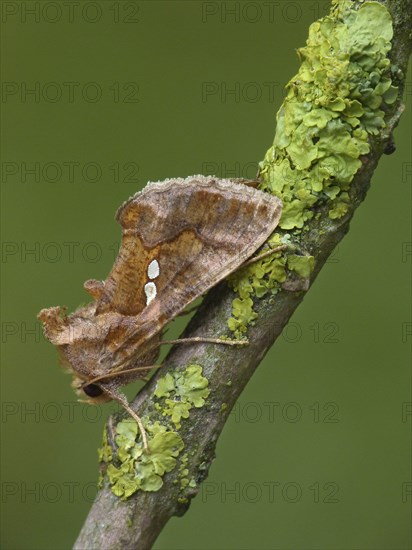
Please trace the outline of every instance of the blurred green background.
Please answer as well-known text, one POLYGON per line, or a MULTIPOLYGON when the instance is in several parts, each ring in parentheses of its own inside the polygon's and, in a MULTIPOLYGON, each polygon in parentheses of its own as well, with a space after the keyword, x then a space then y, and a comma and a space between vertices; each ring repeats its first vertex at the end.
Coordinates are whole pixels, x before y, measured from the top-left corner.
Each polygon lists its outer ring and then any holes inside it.
MULTIPOLYGON (((274 136, 275 114, 282 100, 282 87, 298 70, 296 49, 305 43, 308 25, 328 10, 328 3, 304 2, 99 1, 92 2, 2 2, 2 373, 2 547, 8 549, 66 549, 72 546, 93 499, 97 473, 96 451, 111 404, 99 409, 78 403, 52 346, 43 339, 35 316, 41 308, 61 304, 72 310, 88 298, 81 285, 87 278, 105 278, 114 260, 121 230, 113 218, 118 206, 148 181, 200 173, 251 178, 274 136)), ((335 252, 282 335, 244 391, 220 439, 210 475, 185 517, 171 519, 156 543, 155 549, 232 549, 236 548, 400 550, 410 548, 411 460, 410 445, 411 409, 410 376, 411 166, 411 80, 409 76, 406 111, 396 132, 397 153, 381 159, 365 203, 359 209, 347 237, 335 252)))

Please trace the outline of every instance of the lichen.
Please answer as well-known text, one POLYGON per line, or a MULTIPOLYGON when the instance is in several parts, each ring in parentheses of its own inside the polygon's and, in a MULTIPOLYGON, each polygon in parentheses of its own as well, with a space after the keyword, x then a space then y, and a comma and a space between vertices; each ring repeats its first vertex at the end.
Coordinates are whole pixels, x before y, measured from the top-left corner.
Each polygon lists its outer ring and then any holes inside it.
MULTIPOLYGON (((137 423, 131 418, 127 418, 117 424, 115 436, 116 452, 114 452, 108 441, 106 428, 103 435, 103 442, 98 454, 100 462, 107 464, 106 473, 112 492, 122 499, 126 499, 139 490, 151 492, 162 488, 164 474, 172 471, 179 464, 176 481, 182 490, 191 485, 192 481, 188 476, 189 472, 187 468, 188 458, 187 454, 181 455, 184 445, 182 438, 177 431, 181 426, 181 418, 188 418, 190 409, 202 407, 210 392, 207 379, 202 376, 202 368, 198 365, 189 365, 186 369, 168 374, 158 380, 154 396, 160 400, 155 403, 155 408, 167 422, 151 421, 146 416, 142 419, 148 435, 148 453, 144 449, 137 423)), ((99 480, 100 485, 103 479, 102 475, 99 480)))
POLYGON ((103 448, 99 453, 100 460, 108 464, 106 472, 112 492, 121 499, 126 499, 139 490, 148 491, 158 491, 163 484, 163 475, 176 467, 176 458, 185 445, 178 433, 169 430, 158 422, 151 424, 146 421, 145 425, 149 438, 148 444, 149 452, 144 451, 143 444, 138 435, 138 425, 131 417, 117 423, 115 440, 117 447, 116 457, 105 452, 108 446, 107 439, 103 444, 103 448))
MULTIPOLYGON (((162 416, 169 416, 171 420, 178 430, 181 426, 181 420, 188 418, 192 407, 199 408, 203 406, 210 392, 208 388, 208 379, 202 376, 202 367, 198 365, 190 365, 182 372, 177 371, 172 374, 168 373, 163 377, 158 380, 154 394, 158 398, 164 398, 164 405, 162 412, 162 416)), ((160 404, 156 407, 160 410, 160 404)))
POLYGON ((312 24, 306 46, 298 50, 301 64, 298 74, 287 85, 287 95, 277 115, 277 127, 273 145, 268 151, 261 165, 262 188, 280 196, 284 203, 284 209, 279 226, 285 230, 302 227, 314 214, 313 206, 325 201, 331 211, 342 199, 361 164, 360 157, 370 151, 369 134, 376 134, 385 126, 382 105, 394 103, 398 90, 392 85, 389 59, 387 55, 393 33, 391 17, 387 9, 378 2, 366 2, 357 10, 350 8, 350 4, 339 2, 334 5, 331 14, 312 24))
MULTIPOLYGON (((302 66, 286 87, 287 95, 277 114, 277 126, 273 144, 260 164, 261 189, 280 197, 284 205, 278 229, 268 242, 268 246, 284 241, 288 237, 297 243, 299 234, 308 229, 307 222, 313 218, 319 219, 322 207, 332 221, 342 217, 350 211, 350 184, 362 164, 361 157, 370 151, 369 138, 378 134, 385 125, 383 107, 396 101, 398 89, 392 85, 391 77, 395 72, 387 57, 393 32, 390 14, 384 6, 377 2, 365 2, 357 9, 349 2, 334 0, 330 15, 313 23, 310 27, 306 47, 297 50, 302 66)), ((294 253, 292 259, 287 252, 248 266, 230 278, 230 283, 239 296, 233 301, 232 316, 227 323, 236 336, 244 335, 248 326, 257 318, 253 309, 253 298, 276 293, 286 278, 289 270, 294 270, 300 277, 308 277, 314 266, 313 257, 294 253)))
POLYGON ((288 268, 292 271, 296 272, 301 278, 308 278, 313 270, 314 266, 314 257, 307 255, 289 255, 287 258, 287 262, 288 268))
MULTIPOLYGON (((315 259, 311 256, 301 256, 293 255, 292 257, 301 258, 302 263, 289 261, 290 256, 279 251, 238 271, 230 277, 230 284, 239 296, 232 301, 232 316, 228 321, 229 329, 234 332, 237 338, 241 338, 247 332, 247 328, 258 317, 253 308, 253 297, 261 298, 269 293, 276 294, 287 277, 287 271, 295 271, 300 275, 299 270, 302 271, 301 264, 313 269, 315 259)), ((282 244, 289 244, 289 251, 294 250, 290 243, 290 236, 274 233, 265 245, 269 249, 278 247, 282 244)))
POLYGON ((188 456, 186 452, 181 458, 180 461, 180 465, 178 469, 178 475, 176 480, 176 484, 180 482, 180 489, 183 490, 189 485, 190 481, 188 477, 189 473, 189 469, 187 468, 188 462, 188 456))
POLYGON ((98 457, 100 462, 105 462, 107 463, 111 461, 113 457, 112 452, 112 447, 109 445, 107 437, 107 431, 105 426, 103 433, 102 447, 98 450, 98 457))

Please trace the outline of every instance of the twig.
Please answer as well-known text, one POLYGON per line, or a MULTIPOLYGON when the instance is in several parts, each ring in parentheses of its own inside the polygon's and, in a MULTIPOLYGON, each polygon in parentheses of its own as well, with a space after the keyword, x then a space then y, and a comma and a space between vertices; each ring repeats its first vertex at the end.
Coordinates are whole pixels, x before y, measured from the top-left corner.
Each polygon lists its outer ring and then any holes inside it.
MULTIPOLYGON (((254 302, 254 309, 258 315, 255 324, 248 332, 249 345, 241 348, 213 345, 204 343, 179 346, 172 349, 163 367, 141 391, 134 402, 134 407, 142 417, 150 411, 157 380, 168 372, 174 372, 183 366, 193 363, 201 364, 211 392, 205 407, 191 410, 190 418, 183 422, 179 432, 190 455, 186 466, 196 486, 183 489, 175 482, 175 471, 165 475, 163 488, 156 492, 139 491, 124 502, 113 494, 107 482, 99 492, 75 545, 75 549, 150 548, 170 517, 184 514, 191 499, 198 493, 200 483, 205 479, 214 456, 215 446, 232 407, 256 368, 304 297, 305 292, 284 290, 278 293, 275 300, 265 297, 254 302)), ((315 257, 316 263, 309 284, 313 282, 329 255, 348 230, 352 215, 366 195, 374 169, 390 140, 403 110, 401 98, 404 78, 400 77, 400 93, 396 102, 390 106, 385 115, 386 128, 370 140, 371 151, 362 157, 362 165, 351 184, 349 210, 345 216, 339 219, 331 220, 325 215, 319 219, 308 222, 304 240, 304 249, 315 257)), ((225 284, 221 284, 210 292, 184 334, 186 338, 213 336, 227 333, 227 319, 231 316, 232 302, 236 295, 225 284)), ((411 49, 412 0, 380 0, 392 14, 394 33, 390 55, 391 62, 405 74, 411 49)), ((111 423, 110 435, 115 428, 111 423)))

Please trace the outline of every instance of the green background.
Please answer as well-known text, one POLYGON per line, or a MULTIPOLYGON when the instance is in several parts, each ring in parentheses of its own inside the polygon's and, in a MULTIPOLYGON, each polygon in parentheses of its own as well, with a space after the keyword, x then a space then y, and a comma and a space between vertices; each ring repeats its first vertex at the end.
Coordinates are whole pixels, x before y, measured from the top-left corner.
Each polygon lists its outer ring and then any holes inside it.
MULTIPOLYGON (((117 207, 148 181, 197 173, 251 177, 274 137, 275 113, 282 101, 282 87, 298 70, 296 49, 305 43, 308 25, 329 8, 326 2, 86 2, 72 12, 61 2, 3 2, 2 43, 2 351, 2 547, 9 549, 63 549, 71 547, 90 506, 97 477, 96 451, 111 404, 98 409, 77 403, 52 346, 43 340, 35 315, 41 308, 64 303, 71 311, 88 298, 81 285, 88 278, 104 279, 113 263, 120 232, 113 216, 117 207), (38 96, 25 93, 39 82, 38 96), (25 171, 38 168, 39 176, 25 171), (93 102, 95 90, 102 95, 93 102)), ((156 542, 155 549, 245 548, 308 549, 406 549, 411 547, 410 516, 410 424, 410 307, 411 109, 410 77, 405 113, 396 132, 397 153, 381 159, 367 198, 355 216, 349 234, 328 262, 297 312, 244 391, 220 439, 210 475, 185 517, 171 519, 156 542)))

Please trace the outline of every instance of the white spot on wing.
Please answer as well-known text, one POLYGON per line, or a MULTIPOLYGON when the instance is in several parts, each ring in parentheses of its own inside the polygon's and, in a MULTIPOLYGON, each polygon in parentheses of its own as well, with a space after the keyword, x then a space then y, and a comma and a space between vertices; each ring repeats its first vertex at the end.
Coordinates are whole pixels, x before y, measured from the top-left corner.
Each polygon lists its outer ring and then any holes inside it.
POLYGON ((158 277, 160 273, 160 269, 158 261, 155 259, 150 262, 150 263, 147 270, 148 276, 150 279, 154 279, 158 277))
POLYGON ((144 290, 146 295, 146 305, 149 305, 154 298, 156 297, 157 293, 157 289, 155 283, 151 282, 150 282, 144 286, 144 290))

